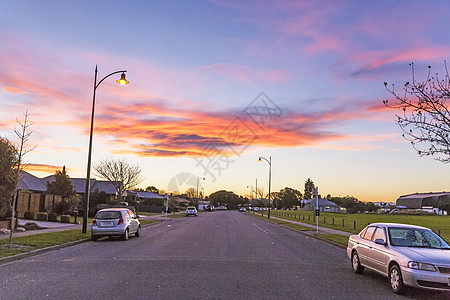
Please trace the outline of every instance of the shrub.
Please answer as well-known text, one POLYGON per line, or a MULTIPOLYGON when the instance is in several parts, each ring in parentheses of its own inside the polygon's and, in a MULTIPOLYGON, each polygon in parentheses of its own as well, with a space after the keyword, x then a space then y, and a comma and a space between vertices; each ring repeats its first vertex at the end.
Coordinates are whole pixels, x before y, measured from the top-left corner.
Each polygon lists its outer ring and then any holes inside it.
POLYGON ((60 219, 60 222, 63 223, 70 223, 70 217, 71 219, 70 215, 62 215, 60 219))
POLYGON ((48 219, 48 213, 44 212, 38 212, 36 216, 36 220, 39 221, 47 221, 48 219))
POLYGON ((53 222, 58 222, 58 215, 55 213, 49 213, 48 216, 48 221, 53 222))
POLYGON ((44 228, 39 226, 35 223, 26 223, 24 226, 25 229, 28 230, 37 230, 42 229, 44 228))
POLYGON ((30 211, 25 211, 24 215, 24 219, 33 220, 34 218, 34 212, 30 211))

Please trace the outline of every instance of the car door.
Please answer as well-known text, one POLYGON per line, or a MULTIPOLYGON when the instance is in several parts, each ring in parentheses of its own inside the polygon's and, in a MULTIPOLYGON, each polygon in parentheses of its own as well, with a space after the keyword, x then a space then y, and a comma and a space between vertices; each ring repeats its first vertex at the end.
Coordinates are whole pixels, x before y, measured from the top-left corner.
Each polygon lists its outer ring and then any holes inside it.
POLYGON ((376 228, 375 226, 369 226, 361 235, 361 239, 359 240, 358 251, 359 258, 362 265, 371 267, 370 266, 371 254, 372 244, 371 239, 374 232, 376 228))
POLYGON ((370 257, 369 262, 370 267, 384 274, 387 274, 388 262, 389 264, 389 258, 387 244, 387 238, 385 230, 381 227, 377 227, 371 239, 370 257), (384 245, 378 244, 374 242, 378 239, 382 239, 385 243, 384 245))
POLYGON ((131 210, 128 210, 128 215, 130 227, 129 232, 132 233, 133 233, 137 231, 137 221, 134 214, 131 210))

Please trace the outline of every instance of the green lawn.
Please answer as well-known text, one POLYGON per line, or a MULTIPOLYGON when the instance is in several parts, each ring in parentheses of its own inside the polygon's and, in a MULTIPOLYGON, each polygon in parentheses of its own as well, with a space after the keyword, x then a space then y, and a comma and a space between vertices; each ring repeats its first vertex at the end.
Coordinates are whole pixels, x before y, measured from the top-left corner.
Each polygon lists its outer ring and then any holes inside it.
POLYGON ((9 239, 0 239, 0 257, 5 257, 48 247, 58 245, 83 239, 90 238, 90 231, 86 234, 82 234, 80 230, 75 229, 71 230, 49 233, 44 233, 32 235, 21 237, 13 237, 13 244, 20 246, 13 248, 8 248, 6 244, 9 244, 9 239))
MULTIPOLYGON (((440 234, 446 241, 450 242, 450 216, 440 216, 436 215, 424 216, 419 216, 392 214, 353 214, 325 213, 321 212, 319 219, 319 226, 327 227, 353 233, 358 233, 366 226, 371 223, 378 222, 385 222, 409 224, 427 227, 440 234)), ((271 216, 279 217, 284 219, 288 219, 310 224, 316 224, 313 212, 309 211, 297 211, 271 210, 271 216)), ((267 211, 264 211, 265 218, 267 218, 267 211)), ((257 213, 261 216, 261 211, 257 213)))

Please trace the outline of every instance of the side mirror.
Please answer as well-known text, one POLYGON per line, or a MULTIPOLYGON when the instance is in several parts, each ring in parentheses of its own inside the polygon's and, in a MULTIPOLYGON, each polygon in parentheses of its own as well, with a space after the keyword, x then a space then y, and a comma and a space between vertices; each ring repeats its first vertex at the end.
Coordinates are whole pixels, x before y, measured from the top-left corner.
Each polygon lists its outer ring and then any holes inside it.
POLYGON ((386 246, 386 241, 385 243, 384 239, 378 238, 380 239, 376 239, 375 242, 377 244, 386 246))

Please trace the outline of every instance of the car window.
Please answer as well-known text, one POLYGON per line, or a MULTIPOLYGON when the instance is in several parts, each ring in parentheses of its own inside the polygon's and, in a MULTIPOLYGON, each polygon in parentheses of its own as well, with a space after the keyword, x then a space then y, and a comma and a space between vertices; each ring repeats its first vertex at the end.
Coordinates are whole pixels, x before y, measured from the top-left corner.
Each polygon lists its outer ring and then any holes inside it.
POLYGON ((372 241, 375 241, 377 239, 383 239, 386 243, 386 237, 385 233, 383 229, 379 227, 377 227, 375 232, 372 237, 372 241))
POLYGON ((376 228, 377 227, 371 226, 369 226, 365 232, 360 236, 363 238, 369 240, 371 240, 373 234, 376 228))
POLYGON ((445 241, 432 231, 427 229, 417 228, 389 228, 388 232, 393 246, 408 247, 425 247, 445 249, 449 249, 450 247, 445 241))
POLYGON ((118 211, 99 211, 95 217, 97 219, 117 219, 121 218, 121 213, 118 211))

